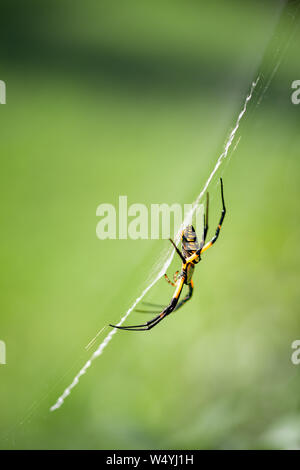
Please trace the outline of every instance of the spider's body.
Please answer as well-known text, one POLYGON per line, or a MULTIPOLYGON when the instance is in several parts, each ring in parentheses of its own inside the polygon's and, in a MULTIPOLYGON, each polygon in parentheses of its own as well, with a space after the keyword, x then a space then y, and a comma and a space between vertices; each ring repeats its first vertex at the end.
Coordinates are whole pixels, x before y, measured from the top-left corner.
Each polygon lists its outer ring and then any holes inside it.
MULTIPOLYGON (((183 231, 181 239, 182 243, 182 253, 185 259, 189 258, 189 257, 194 255, 199 252, 200 246, 193 225, 188 225, 183 231)), ((186 264, 185 268, 183 267, 186 274, 185 284, 189 284, 191 282, 195 266, 200 260, 200 253, 192 262, 186 264)))
POLYGON ((174 276, 174 282, 170 281, 165 273, 165 278, 171 285, 175 287, 175 291, 169 305, 163 309, 160 313, 151 320, 143 324, 137 325, 127 326, 109 325, 123 330, 132 331, 146 331, 157 325, 160 321, 172 312, 177 310, 186 302, 190 299, 193 293, 194 284, 192 279, 195 267, 201 259, 200 255, 214 244, 218 237, 225 216, 226 210, 224 200, 222 179, 220 178, 221 186, 222 211, 220 220, 214 236, 209 242, 205 244, 208 228, 208 214, 209 196, 207 192, 206 209, 204 217, 204 228, 201 242, 199 242, 193 226, 189 225, 183 230, 181 239, 182 245, 182 251, 179 250, 171 238, 170 240, 182 261, 181 273, 176 272, 174 276), (179 302, 179 298, 183 289, 184 284, 188 286, 189 290, 186 296, 179 302))
MULTIPOLYGON (((182 252, 185 258, 187 258, 194 254, 199 250, 200 246, 193 226, 192 225, 188 225, 183 231, 181 239, 182 243, 182 252)), ((193 263, 195 264, 200 261, 200 256, 199 259, 195 259, 193 263)))

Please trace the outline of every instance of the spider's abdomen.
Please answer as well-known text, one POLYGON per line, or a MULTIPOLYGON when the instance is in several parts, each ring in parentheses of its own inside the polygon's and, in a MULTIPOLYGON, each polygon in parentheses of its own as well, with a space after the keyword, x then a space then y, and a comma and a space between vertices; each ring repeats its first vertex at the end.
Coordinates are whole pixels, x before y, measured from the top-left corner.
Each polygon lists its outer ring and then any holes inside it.
POLYGON ((199 250, 200 246, 197 237, 194 227, 191 225, 189 225, 183 230, 182 235, 182 249, 184 253, 188 256, 190 256, 198 250, 199 250))

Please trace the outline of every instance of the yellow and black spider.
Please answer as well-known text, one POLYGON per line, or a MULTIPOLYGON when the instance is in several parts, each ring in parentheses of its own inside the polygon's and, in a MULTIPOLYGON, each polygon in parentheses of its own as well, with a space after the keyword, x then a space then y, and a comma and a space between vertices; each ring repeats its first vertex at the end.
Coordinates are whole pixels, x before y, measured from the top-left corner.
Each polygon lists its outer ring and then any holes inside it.
POLYGON ((177 310, 192 297, 194 285, 192 278, 195 266, 201 259, 200 255, 214 244, 218 237, 225 216, 226 210, 224 201, 222 177, 220 178, 221 188, 222 211, 220 220, 214 236, 209 242, 205 244, 208 228, 208 216, 209 194, 206 195, 206 209, 204 217, 204 228, 201 242, 199 243, 193 226, 189 225, 183 230, 181 239, 182 243, 182 253, 171 239, 170 240, 182 261, 181 273, 178 276, 178 270, 174 276, 174 282, 171 282, 165 273, 166 280, 176 288, 170 303, 156 316, 151 320, 143 324, 128 326, 123 326, 109 325, 112 327, 130 331, 145 331, 149 330, 158 324, 163 319, 172 312, 177 310), (189 290, 186 296, 178 303, 184 285, 188 286, 189 290))

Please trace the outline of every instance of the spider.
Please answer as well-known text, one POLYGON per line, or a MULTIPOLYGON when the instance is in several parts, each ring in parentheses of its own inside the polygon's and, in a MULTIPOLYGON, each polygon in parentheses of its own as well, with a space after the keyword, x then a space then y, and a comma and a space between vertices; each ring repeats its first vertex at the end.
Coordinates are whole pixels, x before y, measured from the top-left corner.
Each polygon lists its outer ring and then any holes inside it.
MULTIPOLYGON (((182 246, 182 251, 179 250, 173 240, 169 239, 182 262, 181 272, 176 272, 174 276, 174 282, 171 282, 165 273, 165 278, 172 286, 176 287, 174 294, 170 302, 159 314, 149 321, 143 324, 137 325, 118 326, 109 324, 111 327, 129 331, 146 331, 151 329, 172 312, 176 311, 192 297, 194 286, 192 278, 195 266, 201 259, 200 255, 214 244, 218 238, 219 234, 226 212, 224 200, 222 177, 220 180, 221 188, 222 210, 220 220, 214 236, 210 241, 205 244, 208 228, 208 219, 209 193, 206 194, 206 210, 204 216, 204 226, 201 243, 199 243, 193 226, 189 225, 183 230, 181 238, 182 246), (189 290, 186 296, 179 302, 179 299, 184 285, 188 286, 189 290)), ((151 306, 156 304, 147 304, 151 306)), ((145 312, 143 309, 139 312, 145 312)))

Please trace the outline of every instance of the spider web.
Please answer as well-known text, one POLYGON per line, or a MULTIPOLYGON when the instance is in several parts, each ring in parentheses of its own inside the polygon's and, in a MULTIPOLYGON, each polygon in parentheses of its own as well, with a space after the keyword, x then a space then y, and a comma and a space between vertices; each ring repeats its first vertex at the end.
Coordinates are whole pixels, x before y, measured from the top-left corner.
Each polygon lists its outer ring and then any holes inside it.
MULTIPOLYGON (((179 243, 182 230, 192 219, 196 212, 200 207, 202 198, 206 191, 214 176, 223 162, 226 158, 234 140, 242 119, 247 109, 248 104, 252 97, 257 84, 259 80, 259 76, 253 81, 248 95, 247 95, 241 110, 238 116, 235 124, 225 144, 223 152, 220 155, 214 167, 202 189, 193 203, 191 209, 186 215, 176 235, 175 240, 176 246, 179 243)), ((156 271, 153 275, 147 286, 135 300, 131 306, 116 325, 121 326, 138 304, 165 273, 172 262, 175 250, 172 248, 163 252, 159 262, 156 267, 156 271)), ((62 406, 65 400, 70 394, 72 390, 79 382, 81 376, 85 374, 95 359, 102 355, 103 351, 113 338, 118 330, 115 328, 110 331, 75 377, 71 383, 57 400, 55 404, 50 408, 50 412, 56 410, 62 406)), ((234 152, 239 142, 238 140, 233 150, 234 152)), ((93 339, 90 343, 94 343, 93 339)))

